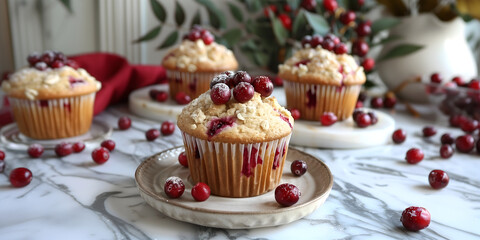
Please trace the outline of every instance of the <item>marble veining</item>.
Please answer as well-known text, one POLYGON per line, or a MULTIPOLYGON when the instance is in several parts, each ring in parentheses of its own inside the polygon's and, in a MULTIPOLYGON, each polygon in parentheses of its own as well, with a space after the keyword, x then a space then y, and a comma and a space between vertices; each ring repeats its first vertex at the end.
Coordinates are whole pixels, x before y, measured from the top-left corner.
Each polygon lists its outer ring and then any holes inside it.
POLYGON ((397 126, 407 131, 407 141, 400 145, 389 144, 372 148, 348 150, 336 150, 295 147, 323 160, 334 174, 334 184, 330 196, 322 206, 307 217, 283 226, 246 230, 233 230, 210 228, 182 222, 167 217, 149 206, 140 196, 134 180, 134 172, 143 159, 163 150, 183 144, 178 127, 172 136, 161 137, 153 142, 146 142, 144 132, 151 128, 160 128, 160 123, 131 115, 125 106, 113 106, 95 118, 115 125, 119 116, 130 115, 133 121, 132 128, 126 131, 115 129, 111 137, 117 146, 107 163, 98 166, 91 160, 90 153, 100 143, 89 143, 82 153, 59 158, 51 151, 46 151, 41 159, 32 159, 24 152, 7 150, 1 143, 0 148, 6 152, 6 169, 0 176, 0 239, 408 239, 480 239, 480 177, 478 170, 480 159, 477 153, 465 154, 455 153, 451 159, 446 160, 439 157, 439 137, 446 131, 459 135, 459 130, 450 129, 444 121, 412 118, 399 107, 393 115, 397 126), (427 229, 417 232, 407 232, 399 221, 402 210, 411 205, 424 206, 432 214, 432 222, 427 229), (34 178, 30 185, 23 188, 11 188, 7 175, 15 167, 27 167, 33 172, 34 178), (428 183, 428 173, 434 169, 446 170, 450 177, 450 184, 440 191, 431 189, 428 183), (406 151, 412 147, 421 147, 425 154, 425 159, 417 165, 408 165, 404 159, 406 151), (428 124, 435 124, 439 131, 432 139, 424 139, 420 134, 421 128, 428 124))

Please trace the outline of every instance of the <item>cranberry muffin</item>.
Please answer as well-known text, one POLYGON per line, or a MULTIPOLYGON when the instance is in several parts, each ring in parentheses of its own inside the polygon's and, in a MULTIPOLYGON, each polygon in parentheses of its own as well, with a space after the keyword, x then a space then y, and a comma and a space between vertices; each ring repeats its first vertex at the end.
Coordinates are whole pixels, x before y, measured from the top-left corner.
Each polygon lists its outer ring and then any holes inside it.
POLYGON ((163 67, 166 69, 169 86, 170 97, 174 100, 176 96, 179 92, 183 92, 191 98, 195 98, 209 89, 210 79, 224 71, 237 69, 238 63, 232 51, 228 49, 224 46, 214 42, 214 36, 208 31, 197 26, 195 26, 188 35, 185 36, 181 44, 167 53, 162 62, 163 67))
POLYGON ((275 188, 278 184, 281 178, 293 125, 293 119, 289 111, 279 105, 275 98, 269 96, 274 88, 268 77, 262 76, 254 78, 251 85, 248 73, 240 71, 230 76, 223 74, 215 77, 212 83, 212 89, 202 94, 187 105, 179 116, 177 124, 182 132, 190 173, 194 182, 204 182, 210 186, 212 194, 228 197, 246 197, 257 196, 275 188), (240 74, 244 77, 234 78, 240 74))
POLYGON ((28 58, 30 66, 17 71, 6 80, 2 82, 2 89, 6 94, 10 102, 15 120, 21 133, 31 138, 38 139, 54 139, 71 137, 83 134, 89 130, 92 121, 94 101, 96 92, 101 88, 101 84, 83 69, 78 67, 76 63, 66 58, 62 53, 47 51, 42 54, 31 54, 28 58))
POLYGON ((303 48, 294 53, 294 55, 279 66, 279 77, 283 78, 287 104, 288 109, 297 108, 301 113, 301 119, 318 121, 324 112, 332 112, 337 116, 338 120, 343 120, 349 118, 353 113, 362 84, 366 81, 365 74, 362 67, 357 64, 354 58, 346 53, 346 50, 340 51, 341 47, 336 47, 342 44, 337 38, 333 36, 323 39, 319 36, 314 36, 321 39, 304 43, 303 48), (322 44, 322 41, 332 41, 332 44, 322 44))

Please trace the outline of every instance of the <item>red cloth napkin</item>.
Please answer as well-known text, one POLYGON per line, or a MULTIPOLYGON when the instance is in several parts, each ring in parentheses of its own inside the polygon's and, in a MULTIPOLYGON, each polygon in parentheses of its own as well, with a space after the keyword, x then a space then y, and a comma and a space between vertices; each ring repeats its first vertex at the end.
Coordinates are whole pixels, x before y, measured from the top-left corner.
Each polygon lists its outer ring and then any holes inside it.
MULTIPOLYGON (((89 54, 85 54, 69 57, 77 62, 81 68, 83 68, 99 81, 102 83, 102 88, 96 95, 94 107, 94 114, 98 114, 111 104, 113 104, 127 100, 129 95, 133 90, 157 83, 166 83, 166 70, 159 65, 132 65, 123 57, 109 53, 93 53, 89 54)), ((0 127, 14 121, 8 108, 0 106, 0 127)))

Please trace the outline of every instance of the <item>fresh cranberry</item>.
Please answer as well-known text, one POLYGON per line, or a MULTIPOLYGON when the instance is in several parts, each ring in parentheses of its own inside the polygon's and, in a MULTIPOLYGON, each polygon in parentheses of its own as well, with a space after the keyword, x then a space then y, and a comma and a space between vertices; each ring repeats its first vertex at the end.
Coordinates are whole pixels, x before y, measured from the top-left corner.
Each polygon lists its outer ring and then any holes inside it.
POLYGON ((173 122, 169 121, 162 122, 160 130, 163 136, 173 135, 175 128, 175 124, 173 122))
POLYGON ((208 199, 210 195, 211 191, 210 192, 210 187, 206 184, 202 182, 198 182, 195 186, 192 187, 191 194, 193 198, 197 201, 204 201, 208 199))
POLYGON ((349 51, 348 50, 347 46, 343 43, 338 43, 340 44, 336 44, 334 48, 334 53, 339 55, 344 54, 345 54, 349 51))
POLYGON ((311 47, 312 36, 308 35, 306 35, 302 38, 301 43, 302 47, 304 47, 305 48, 308 43, 311 47))
POLYGON ((36 53, 33 53, 29 55, 28 54, 27 60, 30 66, 35 66, 36 63, 42 60, 39 58, 41 57, 40 54, 35 52, 36 53))
POLYGON ((155 100, 158 102, 165 102, 168 98, 168 93, 165 91, 159 91, 155 96, 155 100))
POLYGON ((469 88, 472 89, 476 90, 480 90, 480 81, 476 79, 472 79, 468 85, 469 88))
POLYGON ((116 145, 114 141, 112 140, 106 140, 102 142, 101 145, 103 147, 109 150, 110 152, 114 150, 115 149, 115 145, 116 145))
POLYGON ((455 141, 455 140, 452 136, 451 134, 447 133, 446 133, 442 135, 441 138, 441 143, 444 144, 450 144, 450 145, 454 143, 455 141))
POLYGON ((201 38, 203 41, 205 45, 209 45, 214 42, 215 38, 213 34, 212 34, 208 31, 207 30, 203 30, 202 32, 201 30, 201 38))
POLYGON ((283 86, 283 79, 278 76, 274 76, 272 81, 275 86, 283 86))
POLYGON ((132 121, 131 120, 128 116, 123 116, 118 119, 118 128, 121 130, 125 130, 130 128, 131 126, 132 121))
POLYGON ((465 81, 459 76, 457 76, 453 78, 452 81, 454 82, 459 86, 463 86, 465 83, 465 81))
POLYGON ((432 83, 436 83, 438 84, 442 83, 443 78, 442 77, 439 73, 433 73, 430 77, 431 84, 432 83))
POLYGON ((356 16, 355 12, 351 11, 345 11, 347 12, 343 12, 340 16, 340 22, 341 22, 345 25, 347 25, 354 21, 355 21, 356 16))
POLYGON ((466 153, 470 152, 474 147, 474 138, 470 135, 465 135, 457 137, 455 141, 456 149, 461 152, 466 153))
POLYGON ((395 96, 385 96, 384 101, 383 99, 384 107, 390 109, 394 108, 397 102, 397 100, 395 96))
POLYGON ((145 134, 147 140, 149 141, 153 141, 160 136, 160 131, 157 129, 149 129, 145 134))
POLYGON ((253 86, 250 83, 246 82, 240 82, 233 90, 233 95, 235 99, 236 100, 241 103, 244 103, 248 101, 253 98, 254 94, 255 91, 253 86))
POLYGON ((364 22, 363 22, 359 24, 358 25, 355 30, 358 36, 360 37, 364 37, 370 35, 371 31, 371 26, 364 22))
POLYGON ((370 58, 365 58, 361 64, 365 71, 367 72, 371 71, 375 67, 375 63, 374 59, 370 58))
POLYGON ((186 152, 183 152, 179 154, 178 159, 179 163, 183 166, 188 168, 188 162, 187 157, 185 153, 186 152))
POLYGON ((60 157, 66 156, 71 154, 73 151, 73 149, 72 144, 64 142, 61 143, 56 145, 55 150, 56 155, 60 157))
POLYGON ((52 64, 55 58, 55 56, 54 52, 50 51, 45 51, 41 56, 41 58, 40 56, 42 62, 46 63, 48 65, 52 64))
POLYGON ((247 72, 243 71, 237 71, 234 75, 232 79, 233 83, 233 86, 237 86, 238 84, 242 82, 251 83, 252 81, 251 77, 247 72))
POLYGON ((291 171, 294 175, 299 176, 301 176, 305 174, 307 170, 307 165, 305 161, 301 160, 296 160, 292 162, 291 167, 291 171))
POLYGON ((284 4, 283 6, 283 10, 286 12, 291 12, 292 10, 290 5, 288 4, 284 4))
POLYGON ((465 120, 467 121, 463 121, 460 125, 460 127, 464 132, 469 133, 473 133, 479 126, 479 122, 476 120, 465 120))
POLYGON ((312 39, 310 43, 310 44, 312 48, 316 48, 317 46, 321 46, 323 42, 323 38, 319 35, 315 34, 316 35, 313 35, 312 39))
POLYGON ((302 0, 301 5, 301 7, 307 10, 308 11, 314 11, 317 3, 316 4, 316 0, 302 0))
POLYGON ((210 89, 211 89, 217 84, 221 83, 226 84, 228 85, 227 80, 230 77, 228 76, 227 75, 222 73, 222 74, 217 75, 211 80, 210 85, 210 89))
POLYGON ((59 68, 63 67, 65 65, 62 61, 56 60, 51 64, 51 67, 56 69, 59 68))
POLYGON ((367 113, 363 113, 363 112, 359 114, 355 117, 355 122, 359 128, 365 128, 371 125, 371 118, 369 114, 367 113))
POLYGON ((66 62, 66 65, 74 69, 78 69, 80 67, 79 65, 76 61, 68 59, 66 62))
POLYGON ((38 158, 43 154, 44 150, 43 146, 39 144, 35 143, 30 145, 27 151, 29 155, 33 158, 38 158))
MULTIPOLYGON (((226 103, 230 100, 231 96, 231 92, 229 86, 223 83, 219 83, 215 85, 214 85, 211 90, 210 93, 210 97, 213 103, 217 105, 225 104, 226 103)), ((272 87, 273 89, 273 84, 272 87)))
POLYGON ((161 90, 154 89, 150 89, 149 92, 149 96, 152 100, 156 100, 156 96, 160 91, 161 90))
POLYGON ((270 14, 269 15, 270 10, 273 14, 275 14, 279 11, 278 10, 276 6, 272 4, 273 5, 270 5, 268 6, 263 9, 265 17, 269 18, 270 14))
POLYGON ((429 178, 429 182, 432 188, 436 189, 440 189, 444 188, 448 185, 449 181, 449 177, 446 172, 445 172, 442 170, 432 170, 429 175, 428 180, 429 178))
POLYGON ((432 126, 427 126, 422 129, 423 135, 425 137, 430 137, 436 134, 437 132, 437 130, 432 126))
POLYGON ((407 151, 406 156, 405 158, 407 162, 411 164, 415 164, 423 160, 424 156, 424 154, 422 150, 417 148, 412 148, 407 151))
POLYGON ((324 40, 321 45, 323 49, 330 51, 333 51, 335 47, 335 44, 332 40, 328 39, 324 39, 324 40))
POLYGON ((188 39, 191 41, 195 41, 201 38, 201 34, 199 30, 193 30, 191 31, 190 31, 188 35, 188 39))
POLYGON ((0 160, 2 160, 2 162, 5 158, 5 153, 4 152, 0 150, 0 160))
POLYGON ((301 60, 295 63, 295 66, 298 67, 301 65, 306 65, 311 61, 308 59, 303 59, 305 60, 301 60))
POLYGON ((165 183, 164 186, 164 191, 167 196, 171 198, 178 198, 184 193, 185 187, 185 186, 181 178, 174 176, 167 178, 165 183))
POLYGON ((298 109, 292 108, 291 110, 290 108, 291 115, 294 120, 296 120, 300 119, 301 115, 300 111, 298 109))
POLYGON ((254 78, 252 83, 255 91, 259 93, 263 97, 267 97, 271 95, 274 87, 273 84, 269 78, 265 76, 258 76, 254 78))
POLYGON ((369 117, 370 115, 371 121, 371 125, 375 125, 378 121, 378 117, 377 116, 374 112, 370 111, 371 112, 368 112, 369 117))
POLYGON ((370 106, 373 108, 382 108, 384 104, 383 101, 384 100, 380 97, 373 97, 370 102, 370 106))
POLYGON ((65 62, 67 61, 67 57, 61 52, 57 52, 59 51, 55 52, 54 53, 55 57, 54 60, 57 61, 65 62))
POLYGON ((325 9, 326 10, 333 13, 337 8, 338 6, 338 4, 336 0, 324 0, 323 2, 323 6, 325 9))
POLYGON ((352 54, 362 57, 363 57, 367 54, 369 50, 369 46, 368 45, 365 41, 358 39, 359 40, 355 40, 352 45, 352 54))
POLYGON ((279 14, 278 17, 280 20, 285 29, 289 30, 290 32, 292 29, 292 21, 288 14, 283 13, 281 14, 279 14))
POLYGON ((18 168, 16 168, 11 171, 9 177, 10 182, 13 187, 17 187, 18 188, 26 186, 30 183, 33 177, 32 173, 29 169, 22 167, 18 168))
POLYGON ((208 124, 208 127, 207 134, 209 138, 214 136, 221 132, 224 128, 231 126, 235 123, 235 118, 231 117, 227 117, 223 118, 219 118, 211 120, 208 124))
POLYGON ((418 231, 423 229, 427 227, 430 223, 431 216, 429 212, 425 208, 421 207, 418 207, 412 206, 407 208, 402 212, 402 214, 400 220, 405 228, 410 231, 418 231))
POLYGON ((464 121, 468 121, 468 118, 466 116, 460 115, 452 115, 451 117, 450 115, 449 122, 452 127, 460 127, 461 125, 464 121))
POLYGON ((402 143, 406 140, 406 132, 402 129, 398 129, 393 132, 392 137, 393 142, 397 144, 402 143))
POLYGON ((439 153, 440 151, 440 156, 445 159, 449 158, 453 155, 454 151, 453 153, 453 147, 452 149, 451 145, 447 144, 443 144, 440 148, 439 153))
POLYGON ((41 71, 43 71, 47 69, 48 67, 48 65, 44 62, 37 62, 34 67, 38 70, 41 71))
POLYGON ((79 141, 80 142, 75 142, 72 146, 73 151, 76 153, 82 152, 85 148, 85 144, 83 142, 79 141))
POLYGON ((360 6, 363 6, 365 2, 365 0, 357 0, 357 4, 360 6))
POLYGON ((102 164, 106 162, 109 159, 110 155, 108 149, 104 147, 99 147, 95 149, 94 149, 91 154, 93 161, 97 163, 98 164, 102 164))
POLYGON ((283 206, 286 207, 290 206, 298 202, 299 198, 301 194, 299 190, 295 185, 287 183, 286 183, 279 185, 275 190, 275 198, 278 203, 283 206))
POLYGON ((363 108, 364 106, 363 102, 359 101, 357 101, 355 107, 355 109, 363 108))
POLYGON ((191 101, 191 97, 189 96, 184 92, 178 92, 175 97, 176 102, 181 105, 185 105, 189 103, 191 101))
POLYGON ((356 117, 362 113, 364 113, 363 109, 355 109, 353 113, 352 112, 352 117, 355 122, 356 120, 354 119, 358 118, 356 117))
POLYGON ((325 112, 321 115, 320 119, 320 123, 321 121, 322 126, 330 126, 337 122, 338 118, 337 117, 334 113, 330 112, 325 112))

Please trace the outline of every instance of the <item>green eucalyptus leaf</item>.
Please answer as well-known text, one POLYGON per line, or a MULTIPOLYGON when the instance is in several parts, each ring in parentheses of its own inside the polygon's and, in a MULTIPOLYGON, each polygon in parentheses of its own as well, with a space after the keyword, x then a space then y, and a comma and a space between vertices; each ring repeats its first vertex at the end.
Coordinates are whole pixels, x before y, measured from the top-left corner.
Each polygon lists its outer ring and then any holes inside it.
POLYGON ((177 26, 181 26, 184 23, 185 19, 185 12, 183 8, 179 3, 177 0, 175 3, 175 19, 177 26))
POLYGON ((422 49, 424 47, 420 45, 410 44, 401 44, 396 46, 391 49, 385 54, 378 59, 378 61, 382 61, 398 57, 400 57, 408 55, 422 49))
POLYGON ((290 5, 291 9, 294 11, 299 8, 300 2, 302 1, 298 0, 287 0, 287 4, 290 5))
POLYGON ((242 30, 238 28, 234 28, 226 32, 222 35, 222 39, 223 38, 228 42, 229 46, 233 46, 232 47, 241 39, 242 35, 242 30))
POLYGON ((229 2, 228 4, 229 8, 230 11, 234 18, 239 22, 243 22, 243 15, 240 9, 236 5, 229 2))
POLYGON ((138 42, 148 41, 158 36, 161 30, 161 26, 158 26, 152 29, 147 33, 141 37, 134 41, 134 43, 140 43, 138 42))
POLYGON ((253 53, 255 54, 254 55, 255 63, 260 66, 266 66, 268 64, 269 60, 269 55, 263 52, 257 51, 253 53))
POLYGON ((396 35, 391 35, 387 37, 382 39, 377 43, 371 44, 371 48, 373 48, 375 46, 382 45, 387 43, 392 42, 396 40, 401 39, 401 37, 396 35))
POLYGON ((246 4, 248 10, 252 12, 256 12, 261 9, 262 9, 262 5, 261 1, 257 0, 245 0, 245 4, 246 4))
POLYGON ((190 25, 191 25, 192 28, 195 25, 201 25, 201 19, 200 10, 197 10, 197 11, 194 16, 192 20, 190 25))
POLYGON ((274 17, 271 17, 272 24, 273 28, 273 32, 276 40, 279 45, 283 45, 285 44, 288 37, 288 32, 283 25, 279 19, 274 17))
POLYGON ((307 21, 314 31, 316 33, 323 35, 329 32, 329 26, 326 20, 321 16, 320 15, 307 12, 304 12, 306 17, 307 21))
POLYGON ((198 3, 206 7, 209 18, 210 23, 214 28, 218 29, 222 29, 226 27, 226 18, 223 12, 218 9, 210 0, 196 0, 198 3))
POLYGON ((307 23, 307 21, 305 17, 304 12, 302 9, 297 15, 294 20, 292 24, 292 32, 293 36, 297 39, 302 38, 303 35, 305 35, 305 27, 307 23))
POLYGON ((173 45, 177 40, 179 35, 178 31, 173 31, 173 32, 168 35, 168 36, 163 42, 157 49, 161 49, 169 47, 173 45))
POLYGON ((150 0, 151 7, 157 19, 161 22, 165 22, 167 15, 167 14, 164 7, 163 6, 159 1, 155 0, 150 0))
POLYGON ((69 0, 60 0, 60 1, 69 12, 72 13, 73 11, 72 7, 71 6, 71 1, 69 0))
POLYGON ((395 26, 401 22, 398 18, 390 17, 386 17, 377 20, 373 22, 371 27, 372 31, 372 34, 370 35, 374 36, 381 31, 389 29, 395 26))

